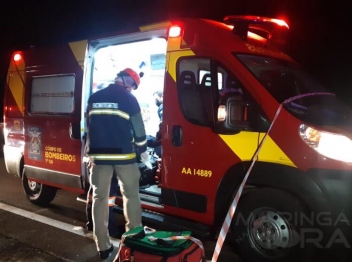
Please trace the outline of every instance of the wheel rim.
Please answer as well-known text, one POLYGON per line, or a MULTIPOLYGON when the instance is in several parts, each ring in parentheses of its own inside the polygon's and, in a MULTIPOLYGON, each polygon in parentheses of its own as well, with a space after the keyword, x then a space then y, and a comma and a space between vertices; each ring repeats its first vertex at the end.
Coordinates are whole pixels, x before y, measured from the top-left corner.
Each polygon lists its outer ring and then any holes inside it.
POLYGON ((36 195, 39 194, 41 188, 41 184, 33 181, 29 181, 28 179, 28 186, 30 190, 32 195, 36 195))
POLYGON ((282 250, 289 247, 292 239, 292 233, 290 229, 290 225, 282 214, 275 210, 267 209, 259 209, 254 211, 252 216, 249 221, 248 226, 249 237, 252 243, 256 250, 267 255, 275 256, 284 251, 282 250))

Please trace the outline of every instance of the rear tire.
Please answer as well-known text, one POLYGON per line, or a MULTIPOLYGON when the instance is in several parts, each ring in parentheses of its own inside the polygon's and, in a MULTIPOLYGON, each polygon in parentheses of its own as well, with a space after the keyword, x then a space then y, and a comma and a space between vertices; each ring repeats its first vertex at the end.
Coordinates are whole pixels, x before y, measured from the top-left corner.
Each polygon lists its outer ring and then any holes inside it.
POLYGON ((22 185, 27 198, 30 202, 39 206, 45 206, 49 205, 54 198, 55 198, 57 190, 57 188, 46 185, 32 181, 28 180, 28 179, 24 173, 23 172, 22 181, 22 185))
POLYGON ((308 211, 304 204, 296 197, 282 190, 271 188, 262 188, 247 193, 241 197, 233 220, 231 224, 231 235, 238 253, 244 261, 253 262, 269 262, 312 261, 313 247, 308 247, 305 243, 301 243, 302 240, 300 236, 301 229, 305 227, 297 216, 303 215, 307 215, 308 211))

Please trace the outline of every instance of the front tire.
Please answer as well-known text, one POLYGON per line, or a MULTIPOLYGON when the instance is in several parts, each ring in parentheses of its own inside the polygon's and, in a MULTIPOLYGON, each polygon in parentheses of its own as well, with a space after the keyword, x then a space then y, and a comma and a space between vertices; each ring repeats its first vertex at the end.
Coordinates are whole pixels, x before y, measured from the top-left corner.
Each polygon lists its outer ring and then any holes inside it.
POLYGON ((311 261, 312 252, 312 248, 305 245, 304 240, 300 238, 301 229, 305 227, 297 216, 309 214, 306 206, 296 197, 285 191, 272 188, 261 188, 247 193, 241 197, 233 220, 231 224, 231 233, 234 244, 240 256, 247 262, 268 262, 311 261))
POLYGON ((55 198, 57 190, 57 188, 46 185, 36 182, 28 180, 27 176, 23 173, 22 180, 22 185, 27 198, 30 202, 39 206, 45 206, 49 205, 54 198, 55 198))

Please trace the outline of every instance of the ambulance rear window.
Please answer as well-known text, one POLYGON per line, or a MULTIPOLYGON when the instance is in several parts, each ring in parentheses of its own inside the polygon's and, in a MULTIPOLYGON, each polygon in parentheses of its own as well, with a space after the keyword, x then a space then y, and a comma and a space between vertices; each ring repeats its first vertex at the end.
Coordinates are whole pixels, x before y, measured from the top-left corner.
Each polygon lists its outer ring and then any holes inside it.
POLYGON ((74 75, 53 75, 51 76, 46 76, 33 78, 31 91, 30 108, 30 112, 34 113, 65 114, 72 113, 74 109, 74 99, 75 77, 74 75))

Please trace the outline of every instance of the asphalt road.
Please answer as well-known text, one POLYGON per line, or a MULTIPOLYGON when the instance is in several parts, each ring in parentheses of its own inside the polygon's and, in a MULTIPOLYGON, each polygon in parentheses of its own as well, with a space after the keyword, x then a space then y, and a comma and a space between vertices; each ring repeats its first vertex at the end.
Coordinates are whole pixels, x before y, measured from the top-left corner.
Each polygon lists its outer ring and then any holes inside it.
MULTIPOLYGON (((0 261, 46 261, 50 262, 55 261, 100 261, 97 257, 94 241, 92 239, 91 233, 83 230, 85 223, 85 204, 76 200, 77 195, 75 193, 59 190, 56 197, 50 206, 46 208, 39 207, 30 203, 23 192, 20 178, 7 174, 2 156, 0 156, 0 183, 1 187, 0 194, 0 261)), ((220 255, 219 262, 225 262, 229 261, 234 262, 240 261, 228 245, 225 245, 220 255)), ((210 261, 215 245, 215 240, 201 239, 205 247, 207 257, 210 261)), ((116 215, 119 220, 123 225, 123 219, 121 215, 116 215)), ((149 226, 158 229, 158 225, 147 225, 149 226)), ((114 240, 114 244, 118 245, 118 240, 114 240)))

